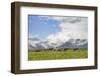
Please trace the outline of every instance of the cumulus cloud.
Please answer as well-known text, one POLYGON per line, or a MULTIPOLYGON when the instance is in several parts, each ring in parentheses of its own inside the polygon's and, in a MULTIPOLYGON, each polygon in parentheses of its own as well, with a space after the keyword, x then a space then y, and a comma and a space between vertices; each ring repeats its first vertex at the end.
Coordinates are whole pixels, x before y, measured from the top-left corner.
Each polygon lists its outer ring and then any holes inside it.
POLYGON ((33 35, 29 33, 28 38, 30 39, 35 38, 39 38, 39 36, 37 35, 33 35))
POLYGON ((59 25, 58 25, 61 30, 62 31, 55 33, 57 34, 52 34, 47 37, 48 40, 52 43, 59 43, 57 44, 61 43, 60 44, 70 39, 87 39, 88 33, 88 18, 86 17, 61 17, 63 18, 59 17, 52 17, 53 19, 58 20, 61 22, 59 25))
POLYGON ((51 19, 59 21, 63 21, 63 20, 68 18, 64 17, 61 16, 62 17, 58 16, 39 16, 40 19, 44 19, 43 18, 47 20, 51 19))

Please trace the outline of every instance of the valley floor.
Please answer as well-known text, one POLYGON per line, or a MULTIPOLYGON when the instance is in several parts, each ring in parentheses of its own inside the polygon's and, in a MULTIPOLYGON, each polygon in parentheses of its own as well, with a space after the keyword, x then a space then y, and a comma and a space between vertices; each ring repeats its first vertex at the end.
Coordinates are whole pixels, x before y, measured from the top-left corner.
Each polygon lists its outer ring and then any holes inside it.
POLYGON ((28 59, 29 61, 36 60, 49 60, 62 59, 79 59, 88 58, 88 53, 87 49, 86 49, 72 50, 72 49, 61 51, 54 51, 47 49, 44 51, 35 52, 31 50, 31 52, 29 49, 28 55, 28 59), (47 50, 47 51, 46 52, 46 50, 47 50))

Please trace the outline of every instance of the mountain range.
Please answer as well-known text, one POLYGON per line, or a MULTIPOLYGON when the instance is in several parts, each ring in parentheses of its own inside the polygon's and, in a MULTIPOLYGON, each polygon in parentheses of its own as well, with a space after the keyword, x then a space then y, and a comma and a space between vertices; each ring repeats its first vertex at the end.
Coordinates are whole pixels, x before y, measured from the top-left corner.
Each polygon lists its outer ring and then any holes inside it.
POLYGON ((51 43, 48 39, 46 40, 42 40, 38 38, 29 38, 28 41, 28 48, 29 50, 38 49, 42 49, 55 48, 87 48, 88 46, 88 40, 86 39, 70 39, 66 41, 59 43, 52 43, 54 42, 51 43), (59 44, 59 45, 58 46, 58 44, 59 44))

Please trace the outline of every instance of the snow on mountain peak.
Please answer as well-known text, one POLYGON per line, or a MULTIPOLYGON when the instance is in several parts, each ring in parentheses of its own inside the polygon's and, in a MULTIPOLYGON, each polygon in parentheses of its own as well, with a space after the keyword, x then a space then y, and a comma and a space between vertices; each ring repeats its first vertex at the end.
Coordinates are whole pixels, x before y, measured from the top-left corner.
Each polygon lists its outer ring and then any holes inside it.
POLYGON ((41 49, 54 48, 56 47, 61 48, 87 48, 88 43, 87 39, 70 39, 66 41, 57 40, 56 42, 53 42, 53 40, 48 40, 50 39, 45 40, 41 40, 37 38, 32 38, 30 39, 29 37, 28 42, 28 48, 31 49, 41 49))

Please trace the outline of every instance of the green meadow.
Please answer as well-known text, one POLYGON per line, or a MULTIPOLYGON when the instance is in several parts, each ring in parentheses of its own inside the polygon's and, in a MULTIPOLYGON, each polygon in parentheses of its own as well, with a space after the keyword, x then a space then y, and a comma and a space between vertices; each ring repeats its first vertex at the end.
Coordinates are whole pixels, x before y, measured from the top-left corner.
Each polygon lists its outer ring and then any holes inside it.
POLYGON ((28 55, 28 59, 29 61, 36 60, 49 60, 62 59, 80 59, 87 58, 88 57, 88 53, 87 49, 75 49, 77 50, 69 49, 62 50, 60 49, 61 50, 57 49, 56 50, 54 49, 47 49, 43 50, 44 49, 36 51, 32 50, 29 50, 28 55))

